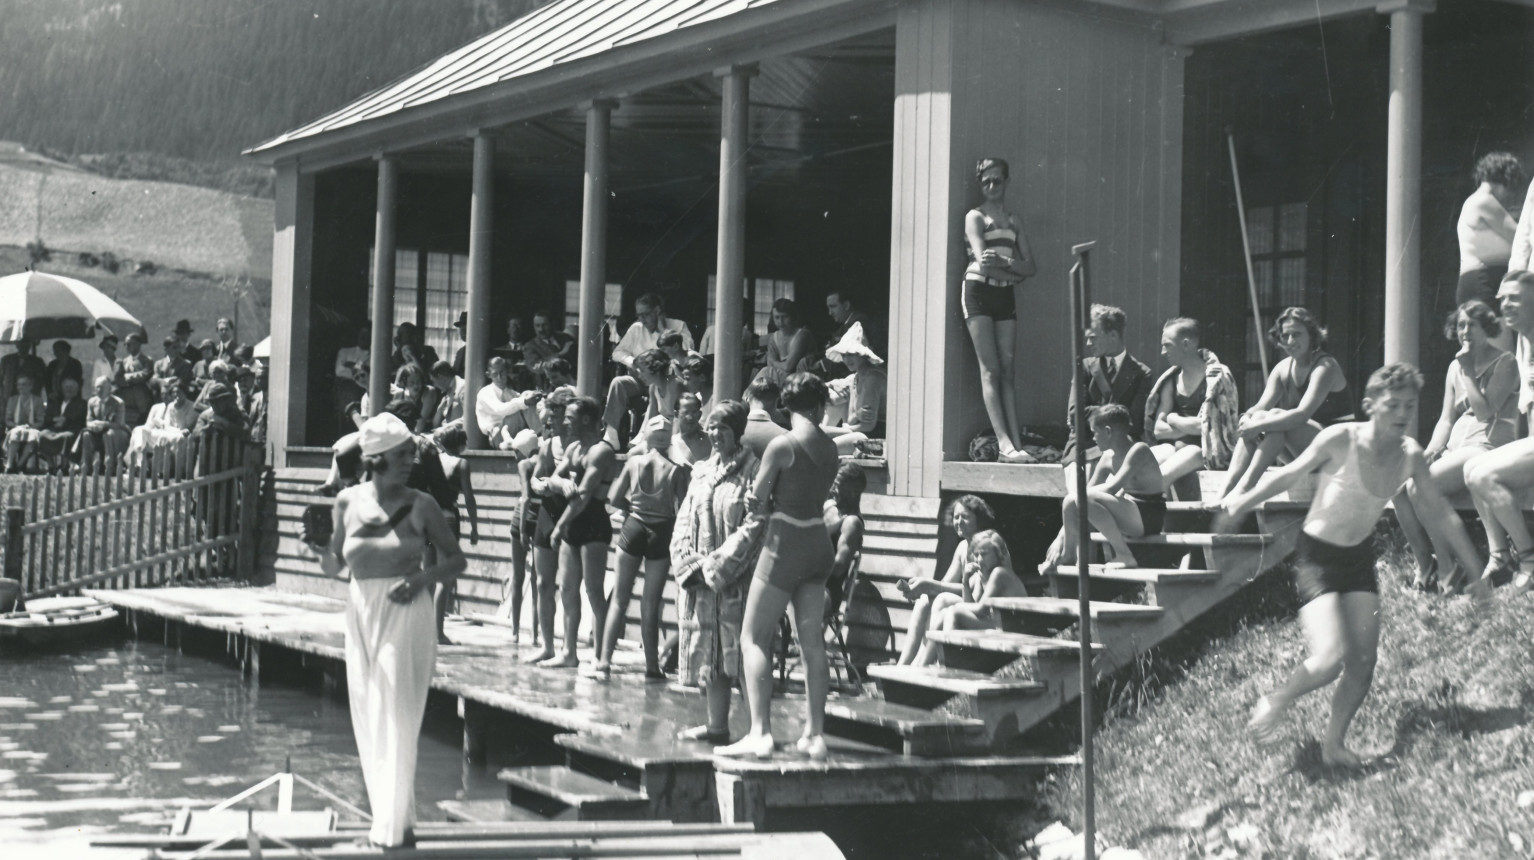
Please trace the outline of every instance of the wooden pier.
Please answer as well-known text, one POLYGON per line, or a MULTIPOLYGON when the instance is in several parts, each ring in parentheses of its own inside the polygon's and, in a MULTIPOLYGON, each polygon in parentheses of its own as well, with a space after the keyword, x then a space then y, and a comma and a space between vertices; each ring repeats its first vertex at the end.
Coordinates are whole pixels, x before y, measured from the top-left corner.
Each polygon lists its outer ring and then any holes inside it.
MULTIPOLYGON (((645 680, 640 653, 620 648, 610 682, 580 677, 574 669, 541 669, 522 662, 534 649, 511 644, 509 629, 450 619, 447 632, 455 644, 439 647, 433 695, 454 700, 462 720, 465 758, 476 765, 503 745, 537 748, 532 764, 503 770, 497 775, 507 787, 505 800, 442 803, 449 817, 462 821, 637 820, 744 823, 771 830, 784 821, 801 830, 822 818, 834 822, 839 810, 979 809, 992 802, 1026 803, 1052 768, 1075 764, 1071 757, 983 755, 937 759, 915 757, 846 738, 829 737, 829 760, 815 763, 782 748, 770 760, 745 762, 714 758, 709 744, 676 740, 676 731, 702 722, 706 705, 697 691, 645 680)), ((323 675, 331 685, 344 685, 343 604, 336 599, 261 586, 97 591, 90 594, 117 607, 133 633, 197 652, 221 649, 257 682, 264 676, 292 679, 295 666, 323 675)), ((774 699, 773 723, 776 736, 791 741, 803 731, 803 696, 789 695, 774 699)), ((732 710, 732 730, 738 737, 747 727, 745 708, 738 699, 732 710)), ((860 697, 833 697, 833 704, 867 701, 860 697)))

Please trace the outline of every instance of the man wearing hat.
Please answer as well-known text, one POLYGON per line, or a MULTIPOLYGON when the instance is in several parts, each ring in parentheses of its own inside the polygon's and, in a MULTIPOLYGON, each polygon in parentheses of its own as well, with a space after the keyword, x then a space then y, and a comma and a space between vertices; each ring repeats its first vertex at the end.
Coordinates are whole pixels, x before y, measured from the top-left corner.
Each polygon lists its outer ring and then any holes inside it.
POLYGON ((200 357, 193 365, 193 380, 199 391, 211 378, 211 368, 216 361, 217 345, 210 339, 204 339, 199 346, 200 357))
POLYGON ((867 345, 861 323, 854 322, 840 341, 826 350, 827 362, 840 362, 848 368, 850 375, 828 383, 830 400, 823 423, 825 432, 833 438, 840 454, 855 454, 857 442, 872 438, 882 438, 884 434, 884 413, 887 378, 882 359, 867 345))
POLYGON ((190 339, 193 329, 188 319, 182 319, 177 322, 173 333, 178 343, 178 351, 191 367, 203 358, 198 346, 191 343, 190 339))
POLYGON ((126 336, 124 346, 127 354, 117 359, 113 375, 114 393, 124 402, 126 423, 131 427, 141 425, 147 418, 148 412, 156 400, 149 386, 154 374, 153 364, 141 351, 145 336, 135 330, 126 336))
POLYGON ((16 351, 0 359, 0 403, 8 401, 10 397, 17 393, 16 379, 23 374, 33 378, 33 391, 41 391, 47 380, 47 368, 43 361, 35 355, 36 341, 28 337, 23 337, 15 343, 16 351))

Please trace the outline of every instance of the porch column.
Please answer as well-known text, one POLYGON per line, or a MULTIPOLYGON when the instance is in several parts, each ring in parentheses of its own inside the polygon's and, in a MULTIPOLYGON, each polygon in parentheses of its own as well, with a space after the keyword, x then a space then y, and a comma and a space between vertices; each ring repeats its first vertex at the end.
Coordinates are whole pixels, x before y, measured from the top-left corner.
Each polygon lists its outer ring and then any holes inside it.
POLYGON ((273 449, 272 464, 277 468, 286 467, 286 447, 305 443, 309 353, 313 232, 314 175, 300 173, 295 162, 278 164, 276 176, 275 223, 271 299, 272 319, 278 323, 273 327, 269 373, 269 438, 273 449))
POLYGON ((606 274, 608 190, 609 184, 607 157, 611 110, 617 103, 610 100, 595 100, 587 106, 584 190, 582 224, 578 333, 577 391, 582 395, 602 398, 602 341, 606 274))
POLYGON ((395 279, 395 247, 396 241, 395 214, 397 198, 398 164, 396 156, 378 155, 378 180, 375 228, 374 279, 369 387, 370 417, 382 414, 390 399, 390 359, 392 351, 393 308, 395 279))
POLYGON ((1376 7, 1379 13, 1390 15, 1390 90, 1388 107, 1385 269, 1384 362, 1419 362, 1422 133, 1422 81, 1423 15, 1434 10, 1434 0, 1391 0, 1376 7))
POLYGON ((493 193, 494 139, 482 130, 473 136, 473 163, 469 250, 467 273, 467 321, 465 335, 465 387, 464 424, 470 449, 478 450, 486 448, 486 441, 474 414, 475 397, 484 383, 488 348, 491 263, 491 248, 493 241, 493 193))
POLYGON ((713 402, 740 397, 744 387, 740 357, 742 348, 744 258, 745 254, 745 217, 749 115, 749 80, 756 72, 755 65, 731 66, 715 73, 723 82, 720 154, 714 330, 715 360, 713 402))

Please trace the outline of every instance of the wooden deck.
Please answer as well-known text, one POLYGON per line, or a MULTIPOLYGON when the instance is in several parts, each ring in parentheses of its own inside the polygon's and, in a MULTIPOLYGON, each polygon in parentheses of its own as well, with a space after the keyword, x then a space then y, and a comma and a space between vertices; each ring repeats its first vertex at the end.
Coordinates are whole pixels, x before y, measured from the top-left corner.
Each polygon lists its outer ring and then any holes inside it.
MULTIPOLYGON (((563 765, 508 769, 499 775, 508 786, 508 800, 495 814, 463 806, 456 817, 478 820, 538 820, 589 820, 607 818, 770 823, 774 809, 824 809, 841 796, 847 805, 898 807, 1028 800, 1047 771, 1070 760, 1044 757, 981 757, 933 762, 843 737, 829 737, 829 761, 812 763, 783 747, 769 759, 746 768, 713 757, 711 745, 676 740, 676 731, 702 722, 705 702, 695 690, 645 680, 639 651, 619 649, 612 679, 605 683, 581 677, 572 669, 540 669, 523 662, 533 649, 512 644, 507 629, 451 618, 446 631, 455 644, 439 647, 433 691, 456 699, 463 722, 466 758, 482 761, 487 744, 552 743, 564 760, 563 765)), ((285 675, 295 663, 344 679, 342 602, 328 597, 282 591, 270 586, 99 591, 90 594, 121 609, 126 624, 140 635, 188 644, 200 634, 257 678, 275 663, 285 675)), ((773 700, 773 732, 781 739, 795 739, 803 732, 803 697, 792 695, 773 700)), ((738 697, 732 711, 733 735, 743 735, 748 721, 738 697)), ((833 696, 833 707, 868 701, 833 696)))

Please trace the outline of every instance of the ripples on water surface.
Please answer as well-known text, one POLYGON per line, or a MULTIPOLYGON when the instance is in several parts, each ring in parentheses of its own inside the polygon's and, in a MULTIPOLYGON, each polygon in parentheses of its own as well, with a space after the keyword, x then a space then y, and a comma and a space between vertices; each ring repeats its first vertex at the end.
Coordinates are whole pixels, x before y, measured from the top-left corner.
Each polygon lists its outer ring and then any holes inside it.
MULTIPOLYGON (((248 684, 228 665, 141 641, 74 651, 0 654, 0 842, 5 860, 47 855, 52 860, 83 855, 90 836, 107 832, 160 832, 182 805, 208 806, 278 771, 290 754, 295 771, 365 809, 365 795, 345 701, 296 687, 248 684)), ((422 738, 417 781, 417 803, 423 819, 438 818, 433 802, 461 794, 463 780, 460 747, 429 736, 422 738)), ((470 796, 495 796, 494 779, 479 772, 470 786, 470 796)), ((300 786, 295 793, 295 808, 320 808, 331 805, 300 786)), ((142 852, 96 851, 90 857, 142 856, 142 852)), ((275 806, 275 791, 258 795, 261 808, 275 806)))

